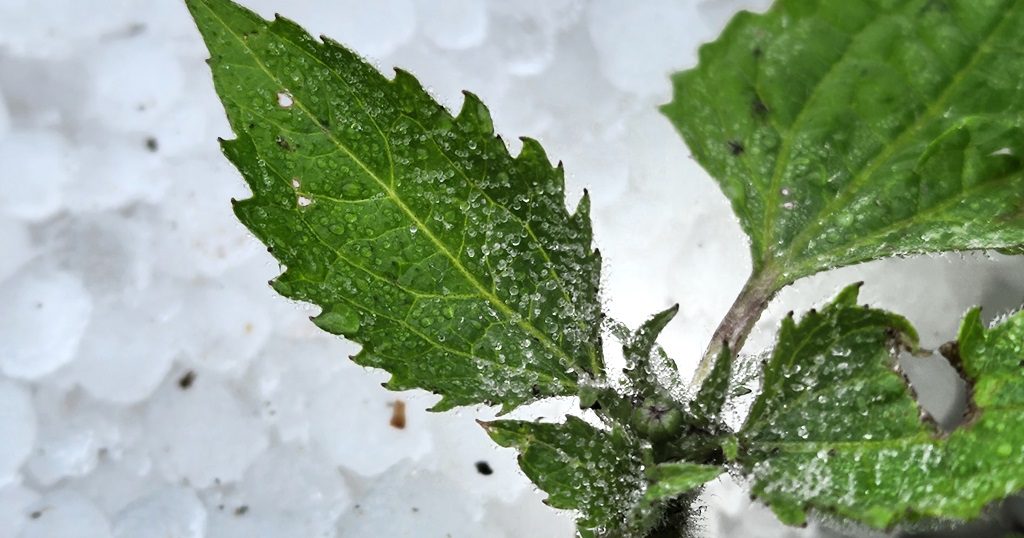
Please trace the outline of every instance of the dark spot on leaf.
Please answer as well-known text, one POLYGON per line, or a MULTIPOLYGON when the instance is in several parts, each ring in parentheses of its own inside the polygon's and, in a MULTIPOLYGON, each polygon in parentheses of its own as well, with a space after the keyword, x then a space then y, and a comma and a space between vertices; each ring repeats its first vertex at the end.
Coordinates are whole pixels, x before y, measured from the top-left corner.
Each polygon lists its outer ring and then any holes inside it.
POLYGON ((921 9, 921 13, 926 13, 929 11, 936 11, 942 13, 948 12, 950 8, 946 0, 929 0, 921 9))
POLYGON ((186 390, 190 388, 193 384, 197 376, 197 375, 193 370, 189 370, 178 380, 178 384, 181 390, 186 390))
POLYGON ((728 144, 730 152, 733 156, 738 156, 742 155, 745 151, 745 147, 741 142, 734 140, 729 140, 728 144))
POLYGON ((760 58, 763 54, 763 50, 759 47, 755 47, 752 52, 752 55, 756 58, 760 58))
POLYGON ((755 96, 751 104, 751 110, 754 117, 759 118, 763 118, 768 114, 769 110, 767 106, 760 98, 755 96))
POLYGON ((487 476, 492 475, 494 471, 487 461, 479 461, 475 463, 475 467, 478 473, 482 475, 487 476))
POLYGON ((275 139, 276 144, 280 147, 286 151, 291 151, 291 146, 285 138, 281 136, 277 136, 275 139))
POLYGON ((392 414, 389 423, 393 428, 400 429, 404 429, 406 426, 406 407, 404 401, 396 399, 391 405, 392 409, 392 414))
POLYGON ((531 386, 531 394, 534 396, 539 396, 541 393, 540 389, 538 385, 535 384, 531 386))

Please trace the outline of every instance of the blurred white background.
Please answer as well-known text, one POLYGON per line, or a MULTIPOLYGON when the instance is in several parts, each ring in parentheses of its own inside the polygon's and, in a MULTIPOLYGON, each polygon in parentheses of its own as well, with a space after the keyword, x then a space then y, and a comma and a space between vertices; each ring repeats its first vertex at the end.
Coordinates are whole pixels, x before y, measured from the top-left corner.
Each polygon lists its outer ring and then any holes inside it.
MULTIPOLYGON (((420 392, 391 393, 378 386, 387 375, 359 368, 347 361, 355 346, 321 333, 307 319, 309 309, 276 296, 266 285, 278 266, 231 214, 229 199, 247 197, 238 173, 221 157, 215 137, 231 136, 207 69, 205 49, 180 0, 0 0, 0 537, 91 538, 370 537, 567 538, 573 535, 571 515, 551 510, 516 467, 512 451, 495 449, 472 419, 492 416, 491 409, 469 409, 437 416, 424 411, 436 398, 420 392), (389 425, 396 399, 406 403, 406 428, 389 425), (486 461, 493 474, 480 474, 476 463, 486 461)), ((267 17, 276 11, 347 44, 387 72, 398 65, 414 73, 440 101, 457 110, 463 88, 477 93, 489 106, 506 141, 525 134, 540 139, 551 157, 566 162, 571 204, 589 187, 598 244, 605 258, 604 295, 610 315, 632 326, 676 301, 683 306, 662 341, 687 375, 749 272, 746 244, 726 201, 655 107, 670 98, 669 72, 694 65, 698 44, 713 38, 738 8, 764 9, 769 0, 593 0, 245 0, 267 17)), ((921 328, 925 346, 951 339, 964 309, 980 302, 993 314, 1018 306, 1024 296, 1021 262, 978 254, 870 263, 809 279, 784 292, 766 315, 746 351, 765 349, 781 314, 822 302, 844 284, 866 279, 862 299, 904 313, 921 328)), ((719 537, 817 536, 835 531, 783 528, 731 478, 711 483, 701 535, 719 537)), ((948 405, 956 380, 939 369, 925 376, 915 362, 937 411, 948 405)), ((532 406, 519 416, 557 418, 575 406, 568 401, 532 406)))

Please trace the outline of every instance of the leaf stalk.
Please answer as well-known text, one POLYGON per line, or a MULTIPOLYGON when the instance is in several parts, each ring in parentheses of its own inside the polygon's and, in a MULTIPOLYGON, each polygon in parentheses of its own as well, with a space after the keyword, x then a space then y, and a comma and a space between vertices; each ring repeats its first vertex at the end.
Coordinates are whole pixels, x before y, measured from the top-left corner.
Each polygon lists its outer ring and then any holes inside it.
POLYGON ((696 370, 691 385, 695 389, 700 386, 712 370, 725 344, 732 354, 737 354, 763 312, 780 288, 777 273, 769 268, 764 268, 751 274, 741 291, 713 334, 711 341, 696 370))

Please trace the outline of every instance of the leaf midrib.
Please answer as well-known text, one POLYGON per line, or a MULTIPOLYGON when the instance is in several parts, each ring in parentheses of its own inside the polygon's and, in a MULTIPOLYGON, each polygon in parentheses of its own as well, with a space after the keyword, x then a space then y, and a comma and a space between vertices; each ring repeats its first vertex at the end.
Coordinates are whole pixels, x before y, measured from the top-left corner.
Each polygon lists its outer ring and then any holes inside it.
MULTIPOLYGON (((883 10, 878 10, 872 18, 850 36, 843 51, 822 76, 818 80, 803 102, 795 118, 786 129, 785 138, 773 171, 766 198, 773 201, 765 207, 762 228, 762 242, 767 254, 771 249, 776 227, 773 220, 778 211, 778 206, 782 203, 781 194, 781 183, 783 174, 792 162, 792 147, 798 134, 797 130, 811 108, 811 104, 817 97, 819 92, 834 73, 837 67, 843 63, 860 38, 871 29, 873 24, 883 17, 883 10)), ((761 74, 758 69, 757 75, 761 74)))
MULTIPOLYGON (((499 298, 487 289, 462 265, 460 260, 452 254, 427 225, 421 221, 390 187, 324 125, 320 121, 297 96, 292 95, 293 105, 302 111, 315 125, 319 126, 332 142, 343 151, 374 180, 393 202, 435 245, 451 262, 474 288, 505 315, 511 321, 540 341, 550 350, 564 361, 566 365, 574 366, 575 362, 560 348, 553 343, 548 336, 531 324, 523 321, 526 317, 519 315, 499 298)), ((266 76, 282 87, 286 87, 263 63, 244 39, 233 30, 222 17, 203 2, 203 6, 231 36, 235 38, 266 76)), ((390 142, 374 121, 375 127, 389 149, 390 161, 390 142)), ((365 113, 365 105, 356 99, 365 113)), ((326 66, 333 75, 333 70, 326 66)))
MULTIPOLYGON (((800 259, 800 255, 807 243, 821 231, 829 216, 849 201, 859 190, 863 182, 871 178, 878 168, 898 153, 896 149, 903 149, 904 144, 922 128, 939 114, 971 70, 990 48, 993 38, 1002 32, 1004 25, 1008 23, 1019 6, 1019 0, 1012 0, 1012 5, 1004 9, 998 22, 994 23, 985 38, 979 41, 973 52, 922 114, 904 128, 902 132, 869 161, 867 165, 844 186, 836 196, 812 217, 806 220, 810 223, 789 242, 789 246, 783 251, 778 263, 781 267, 790 266, 795 259, 800 259)), ((803 275, 784 271, 783 282, 778 283, 779 287, 803 275)), ((771 260, 770 251, 766 250, 765 265, 771 260)))

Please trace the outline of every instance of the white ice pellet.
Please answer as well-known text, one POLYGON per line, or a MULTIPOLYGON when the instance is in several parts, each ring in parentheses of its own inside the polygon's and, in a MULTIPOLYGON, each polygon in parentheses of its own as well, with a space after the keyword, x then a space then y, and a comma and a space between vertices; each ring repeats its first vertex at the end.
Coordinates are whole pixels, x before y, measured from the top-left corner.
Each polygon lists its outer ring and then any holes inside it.
POLYGON ((276 446, 264 453, 247 472, 244 479, 224 494, 209 496, 208 505, 217 505, 217 510, 211 509, 209 535, 221 538, 297 538, 333 536, 337 518, 352 506, 351 495, 342 473, 324 470, 322 455, 298 446, 276 446))
POLYGON ((783 525, 765 504, 751 500, 746 486, 740 486, 726 474, 722 477, 709 483, 702 492, 699 502, 711 504, 717 508, 703 522, 703 533, 718 538, 747 538, 754 535, 760 538, 794 538, 818 535, 817 525, 812 523, 809 528, 801 529, 783 525))
POLYGON ((440 48, 456 50, 472 47, 483 41, 488 29, 488 14, 485 0, 421 0, 418 5, 422 30, 429 40, 440 48))
POLYGON ((16 537, 31 518, 31 510, 28 508, 40 498, 38 493, 22 485, 0 486, 0 536, 9 537, 16 537))
POLYGON ((435 431, 435 449, 425 465, 450 478, 459 489, 472 493, 476 498, 483 499, 489 498, 507 500, 530 488, 529 482, 519 469, 516 459, 516 450, 497 447, 478 423, 459 415, 428 415, 430 427, 435 431))
POLYGON ((497 528, 488 520, 473 513, 474 500, 471 493, 452 483, 445 475, 425 472, 406 464, 397 466, 373 482, 358 506, 343 516, 338 526, 338 538, 360 538, 372 536, 389 537, 443 537, 506 538, 506 534, 497 528))
POLYGON ((387 376, 375 371, 361 369, 351 364, 347 364, 333 382, 310 395, 309 420, 312 441, 332 463, 363 476, 377 475, 404 459, 416 460, 429 453, 433 445, 431 432, 426 422, 426 409, 430 404, 429 399, 414 391, 399 393, 389 392, 379 385, 387 376), (398 428, 391 424, 396 405, 404 405, 404 427, 398 428), (337 390, 342 383, 347 386, 347 390, 337 390))
POLYGON ((51 384, 36 390, 34 401, 39 424, 35 448, 24 468, 36 483, 50 487, 65 479, 84 476, 92 472, 100 460, 112 451, 116 452, 124 427, 117 422, 123 419, 119 410, 97 403, 78 391, 65 392, 51 384))
POLYGON ((206 529, 207 517, 205 508, 192 489, 185 487, 178 486, 163 488, 128 505, 113 518, 113 538, 204 538, 206 529))
MULTIPOLYGON (((517 496, 508 495, 500 499, 491 499, 486 505, 486 519, 505 531, 507 538, 530 537, 570 538, 576 536, 574 513, 568 511, 554 510, 542 503, 547 494, 535 488, 526 488, 517 496)), ((529 480, 523 475, 522 480, 529 480)))
POLYGON ((0 257, 0 282, 15 274, 19 268, 27 262, 33 255, 35 248, 31 241, 27 227, 23 224, 16 220, 0 216, 0 244, 4 251, 4 255, 0 257))
POLYGON ((88 498, 71 489, 58 489, 46 495, 28 507, 29 517, 18 538, 112 538, 109 520, 88 498))
POLYGON ((142 427, 138 412, 127 415, 129 422, 120 422, 121 434, 124 438, 121 445, 107 454, 88 475, 68 479, 67 483, 91 500, 106 514, 116 514, 133 502, 146 496, 166 483, 159 474, 154 472, 153 458, 146 452, 140 431, 142 427))
POLYGON ((181 97, 184 89, 184 76, 180 61, 165 41, 156 39, 143 32, 138 34, 105 41, 96 51, 89 55, 87 68, 89 73, 90 91, 85 105, 88 109, 89 116, 112 130, 135 131, 145 128, 156 118, 173 107, 181 97))
POLYGON ((264 302, 257 299, 248 287, 243 290, 219 285, 198 287, 184 298, 183 310, 186 314, 185 329, 193 336, 183 345, 188 363, 199 369, 235 376, 241 375, 248 367, 250 361, 264 345, 270 333, 271 319, 264 302), (188 315, 201 312, 202 316, 188 315))
POLYGON ((58 218, 39 228, 38 243, 46 259, 52 261, 58 267, 78 275, 91 294, 97 298, 112 299, 118 297, 130 299, 149 286, 155 261, 151 253, 152 220, 147 215, 137 215, 133 219, 124 214, 107 212, 91 213, 58 218))
POLYGON ((379 0, 372 2, 360 0, 335 0, 327 10, 318 2, 305 1, 290 3, 285 11, 277 0, 247 0, 242 3, 270 18, 277 12, 299 23, 313 35, 325 35, 342 43, 368 57, 379 57, 389 54, 413 37, 417 22, 414 0, 379 0))
POLYGON ((0 140, 3 140, 9 132, 11 128, 11 120, 9 111, 2 91, 0 91, 0 140))
POLYGON ((150 400, 145 415, 146 441, 163 475, 172 481, 185 481, 194 487, 203 488, 216 483, 229 483, 239 480, 249 466, 267 447, 266 432, 259 420, 240 399, 212 375, 199 374, 186 388, 177 382, 167 383, 150 400))
POLYGON ((92 299, 78 277, 67 272, 48 270, 32 271, 25 267, 22 272, 0 284, 0 322, 0 371, 11 377, 25 379, 36 379, 52 372, 72 360, 93 309, 92 299))
MULTIPOLYGON (((514 2, 489 2, 491 32, 485 47, 497 50, 500 68, 514 75, 526 77, 536 76, 549 69, 556 56, 556 46, 561 35, 577 23, 584 3, 580 0, 522 0, 514 2)), ((523 96, 517 96, 520 103, 523 96)))
POLYGON ((158 158, 146 148, 146 142, 142 136, 135 135, 116 138, 110 137, 99 143, 82 147, 75 156, 76 160, 74 178, 66 190, 65 205, 69 210, 77 212, 94 212, 122 208, 137 202, 158 200, 166 185, 155 172, 159 163, 158 158))
POLYGON ((37 431, 36 417, 31 399, 27 390, 17 384, 0 378, 0 488, 15 481, 19 468, 29 455, 35 442, 37 431))
POLYGON ((171 367, 174 357, 182 350, 182 343, 174 334, 183 323, 179 320, 180 303, 163 299, 158 296, 145 295, 138 305, 112 304, 98 308, 80 344, 77 359, 66 369, 65 376, 81 386, 94 398, 114 403, 131 404, 144 400, 154 392, 171 367))
MULTIPOLYGON (((346 356, 358 351, 357 347, 344 341, 320 337, 301 339, 272 338, 256 359, 244 382, 254 393, 253 397, 264 403, 261 410, 265 421, 282 441, 308 444, 310 439, 310 409, 313 398, 322 391, 331 391, 337 388, 346 356)), ((307 327, 311 325, 307 319, 302 319, 300 326, 307 327)))
POLYGON ((697 19, 692 4, 675 0, 651 0, 625 3, 612 0, 596 0, 589 5, 588 24, 591 39, 599 54, 603 73, 620 90, 642 96, 654 95, 665 101, 671 94, 670 73, 686 66, 686 62, 695 56, 694 52, 702 35, 694 32, 694 23, 697 19))
POLYGON ((160 201, 161 206, 168 208, 159 215, 161 222, 155 226, 156 240, 160 250, 157 254, 164 262, 162 270, 174 275, 184 277, 199 275, 215 277, 251 258, 261 250, 259 244, 233 214, 230 199, 246 199, 251 195, 234 168, 218 155, 208 155, 201 158, 169 164, 161 169, 169 184, 174 185, 160 201))
POLYGON ((0 214, 32 221, 38 221, 51 216, 61 209, 63 200, 62 188, 71 180, 71 169, 67 159, 68 151, 66 141, 60 136, 48 131, 19 131, 6 136, 0 146, 0 192, 0 214))

